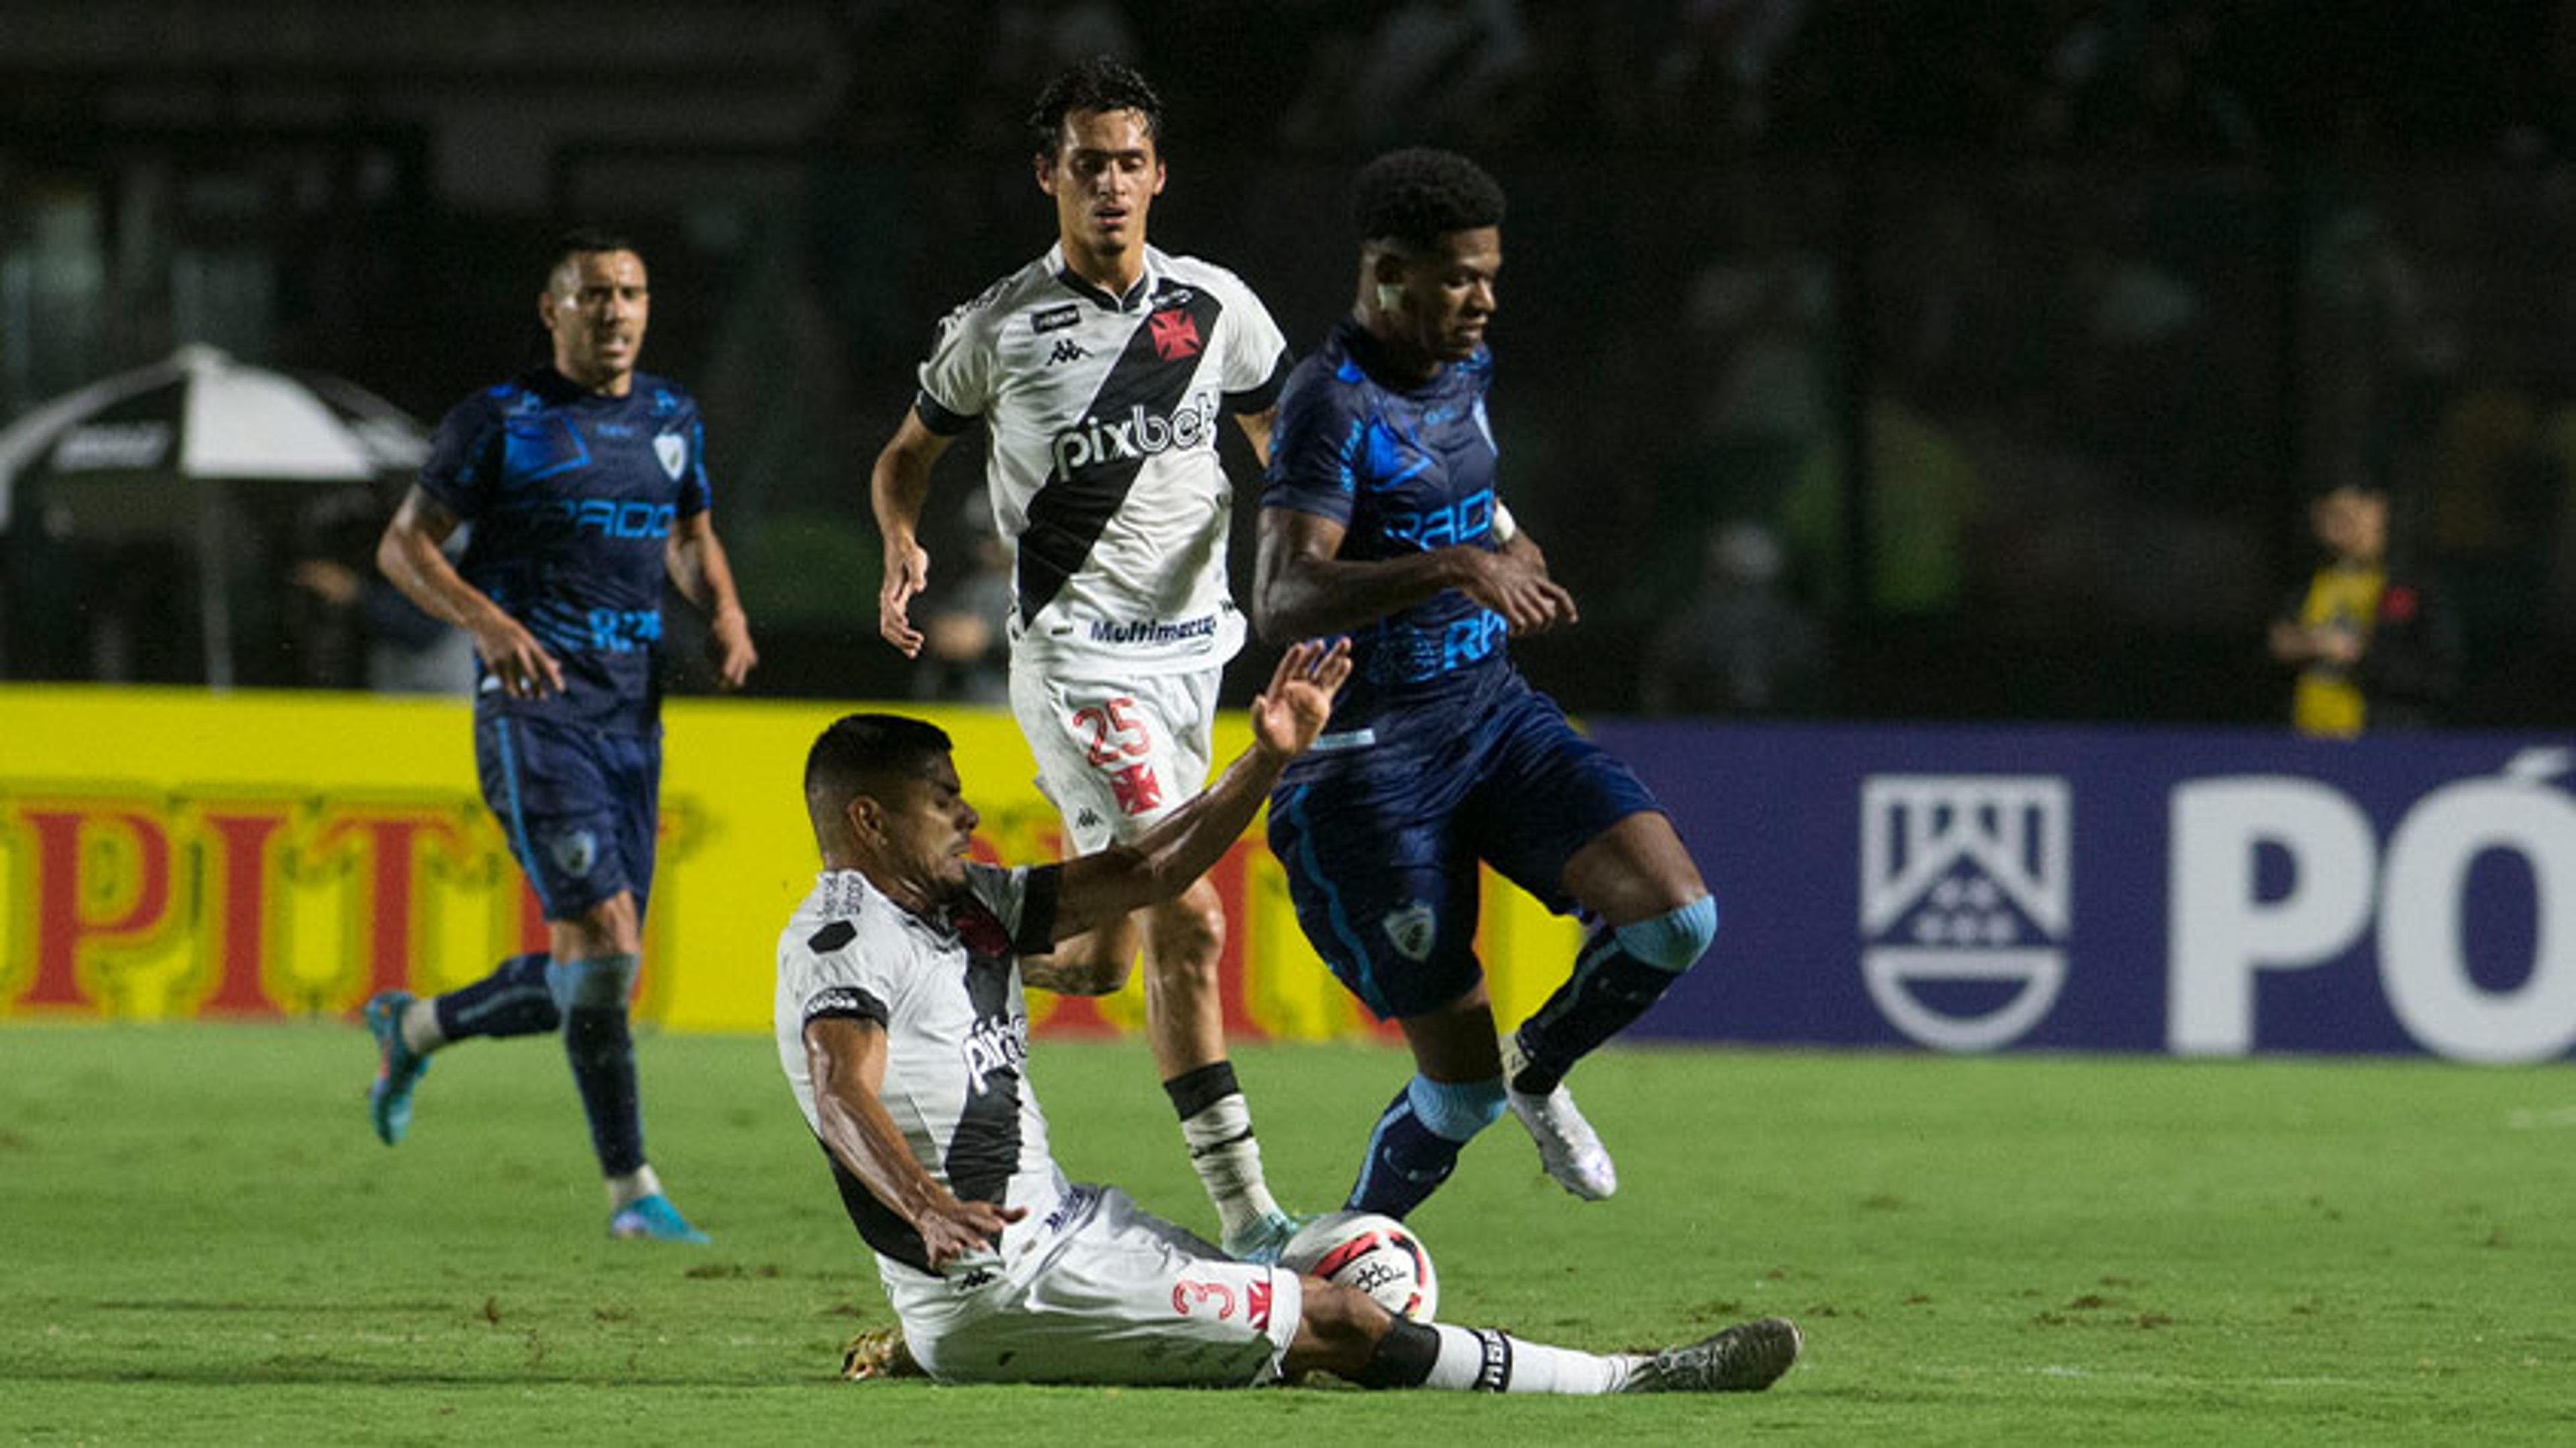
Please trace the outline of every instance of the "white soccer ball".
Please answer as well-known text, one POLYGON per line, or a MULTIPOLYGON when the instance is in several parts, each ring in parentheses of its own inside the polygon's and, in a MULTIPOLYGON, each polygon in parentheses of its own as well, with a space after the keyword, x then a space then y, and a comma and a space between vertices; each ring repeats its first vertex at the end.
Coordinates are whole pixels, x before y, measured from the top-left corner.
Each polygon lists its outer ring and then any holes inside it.
POLYGON ((1431 1321, 1437 1306, 1438 1286, 1432 1259, 1418 1236, 1401 1222, 1380 1214, 1343 1210, 1325 1215, 1300 1229, 1281 1252, 1280 1263, 1284 1267, 1366 1293, 1395 1315, 1419 1322, 1431 1321))

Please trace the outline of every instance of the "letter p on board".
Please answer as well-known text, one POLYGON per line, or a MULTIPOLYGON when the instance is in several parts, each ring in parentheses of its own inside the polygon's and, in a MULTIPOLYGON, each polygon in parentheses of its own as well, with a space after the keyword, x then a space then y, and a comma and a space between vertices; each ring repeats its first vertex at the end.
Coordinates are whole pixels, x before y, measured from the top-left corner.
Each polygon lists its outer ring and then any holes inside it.
POLYGON ((2292 777, 2259 777, 2191 783, 2174 791, 2171 809, 2168 939, 2168 1048, 2176 1054, 2243 1055, 2254 1047, 2256 973, 2314 967, 2348 950, 2371 921, 2377 852, 2371 823, 2359 807, 2333 788, 2292 777), (2284 850, 2291 866, 2289 889, 2276 899, 2261 898, 2260 851, 2266 844, 2284 850))

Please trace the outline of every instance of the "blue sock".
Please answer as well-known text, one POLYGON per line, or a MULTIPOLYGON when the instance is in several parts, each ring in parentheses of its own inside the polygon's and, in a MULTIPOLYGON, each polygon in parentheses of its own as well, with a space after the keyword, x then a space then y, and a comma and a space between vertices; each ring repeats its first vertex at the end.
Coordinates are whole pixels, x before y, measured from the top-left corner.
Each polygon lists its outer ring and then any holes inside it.
POLYGON ((439 996, 433 1002, 441 1035, 450 1042, 477 1036, 507 1037, 554 1032, 561 1023, 561 1014, 548 985, 549 955, 539 953, 510 956, 481 980, 439 996))
POLYGON ((1577 1062, 1643 1015, 1704 952, 1713 937, 1717 920, 1713 900, 1705 896, 1666 914, 1618 928, 1596 930, 1580 951, 1570 978, 1521 1026, 1516 1036, 1527 1064, 1510 1083, 1514 1091, 1541 1096, 1553 1090, 1577 1062))
POLYGON ((1465 1083, 1439 1083, 1417 1074, 1389 1103, 1373 1132, 1359 1177, 1345 1203, 1347 1209, 1374 1212, 1401 1219, 1436 1190, 1451 1175, 1462 1147, 1505 1109, 1501 1079, 1465 1083))
POLYGON ((580 1095, 603 1176, 623 1176, 645 1164, 636 1076, 628 1019, 624 1010, 576 1008, 565 1015, 564 1048, 580 1095))
POLYGON ((562 1011, 564 1047, 603 1176, 623 1176, 645 1164, 637 1083, 626 1001, 638 964, 634 955, 617 955, 561 964, 549 973, 555 999, 562 1011))

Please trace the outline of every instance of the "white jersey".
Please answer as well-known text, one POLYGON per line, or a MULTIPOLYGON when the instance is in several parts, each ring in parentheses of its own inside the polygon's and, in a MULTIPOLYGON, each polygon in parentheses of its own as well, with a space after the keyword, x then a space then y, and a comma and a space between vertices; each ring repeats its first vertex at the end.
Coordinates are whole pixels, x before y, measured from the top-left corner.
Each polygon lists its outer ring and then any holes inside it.
POLYGON ((1015 605, 1010 627, 1015 662, 1086 677, 1120 677, 1219 667, 1241 648, 1246 627, 1227 586, 1227 545, 1233 499, 1216 451, 1221 416, 1263 411, 1274 403, 1288 363, 1284 338, 1256 296, 1224 268, 1146 247, 1143 276, 1124 297, 1113 296, 1069 271, 1060 245, 943 319, 932 354, 920 369, 916 413, 933 433, 954 436, 980 417, 988 424, 988 489, 998 528, 1013 550, 1015 605))
MULTIPOLYGON (((1049 1150, 1046 1122, 1025 1075, 1029 1027, 1016 956, 1051 944, 1058 866, 1011 869, 968 863, 968 896, 936 923, 904 911, 856 871, 827 871, 788 923, 779 940, 774 1022, 781 1066, 810 1127, 820 1132, 814 1084, 808 1071, 803 1034, 809 1021, 837 1016, 874 1021, 887 1030, 887 1063, 880 1098, 921 1167, 958 1197, 1031 1208, 1003 1237, 1002 1256, 1011 1256, 1016 1239, 1037 1233, 1067 1186, 1049 1150)), ((825 1151, 851 1220, 877 1256, 881 1278, 901 1311, 907 1294, 935 1284, 919 1234, 825 1151)), ((991 1254, 974 1253, 949 1266, 958 1275, 994 1265, 991 1254)))
POLYGON ((904 912, 856 871, 825 872, 780 936, 775 1022, 780 1061, 810 1129, 820 1125, 802 1037, 808 1021, 839 1016, 878 1022, 888 1034, 882 1100, 919 1165, 959 1197, 1029 1208, 991 1250, 970 1251, 933 1274, 917 1232, 826 1151, 847 1213, 876 1255, 881 1280, 917 1361, 940 1380, 1241 1385, 1274 1379, 1302 1318, 1302 1283, 1292 1270, 1240 1261, 1140 1208, 1118 1189, 1067 1183, 1050 1155, 1045 1121, 1025 1072, 1028 1026, 1016 955, 1048 944, 1062 867, 1011 870, 967 864, 967 896, 935 923, 904 912))

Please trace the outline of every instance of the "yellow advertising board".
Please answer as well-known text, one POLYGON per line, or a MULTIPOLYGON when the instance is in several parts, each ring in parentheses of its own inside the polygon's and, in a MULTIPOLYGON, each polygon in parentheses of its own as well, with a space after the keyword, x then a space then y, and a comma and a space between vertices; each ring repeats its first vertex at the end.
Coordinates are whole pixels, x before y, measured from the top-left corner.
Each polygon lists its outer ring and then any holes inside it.
MULTIPOLYGON (((481 977, 504 955, 543 948, 543 923, 476 788, 467 703, 336 694, 0 686, 0 1017, 305 1017, 349 1014, 375 990, 443 991, 481 977)), ((672 1030, 767 1031, 776 935, 818 868, 799 789, 805 752, 816 734, 843 711, 872 706, 921 713, 949 732, 989 857, 1018 864, 1057 857, 1060 828, 1006 711, 746 700, 678 700, 667 706, 660 846, 636 1015, 672 1030)), ((1255 828, 1211 874, 1228 907, 1224 1002, 1234 1038, 1321 1039, 1383 1030, 1331 978, 1299 933, 1281 871, 1255 828)), ((1576 931, 1489 873, 1479 940, 1503 1021, 1518 1020, 1565 977, 1576 931)), ((1037 1028, 1057 1034, 1141 1029, 1141 981, 1097 1001, 1031 994, 1037 1028)), ((1219 723, 1217 757, 1230 758, 1250 737, 1239 714, 1219 723)))

